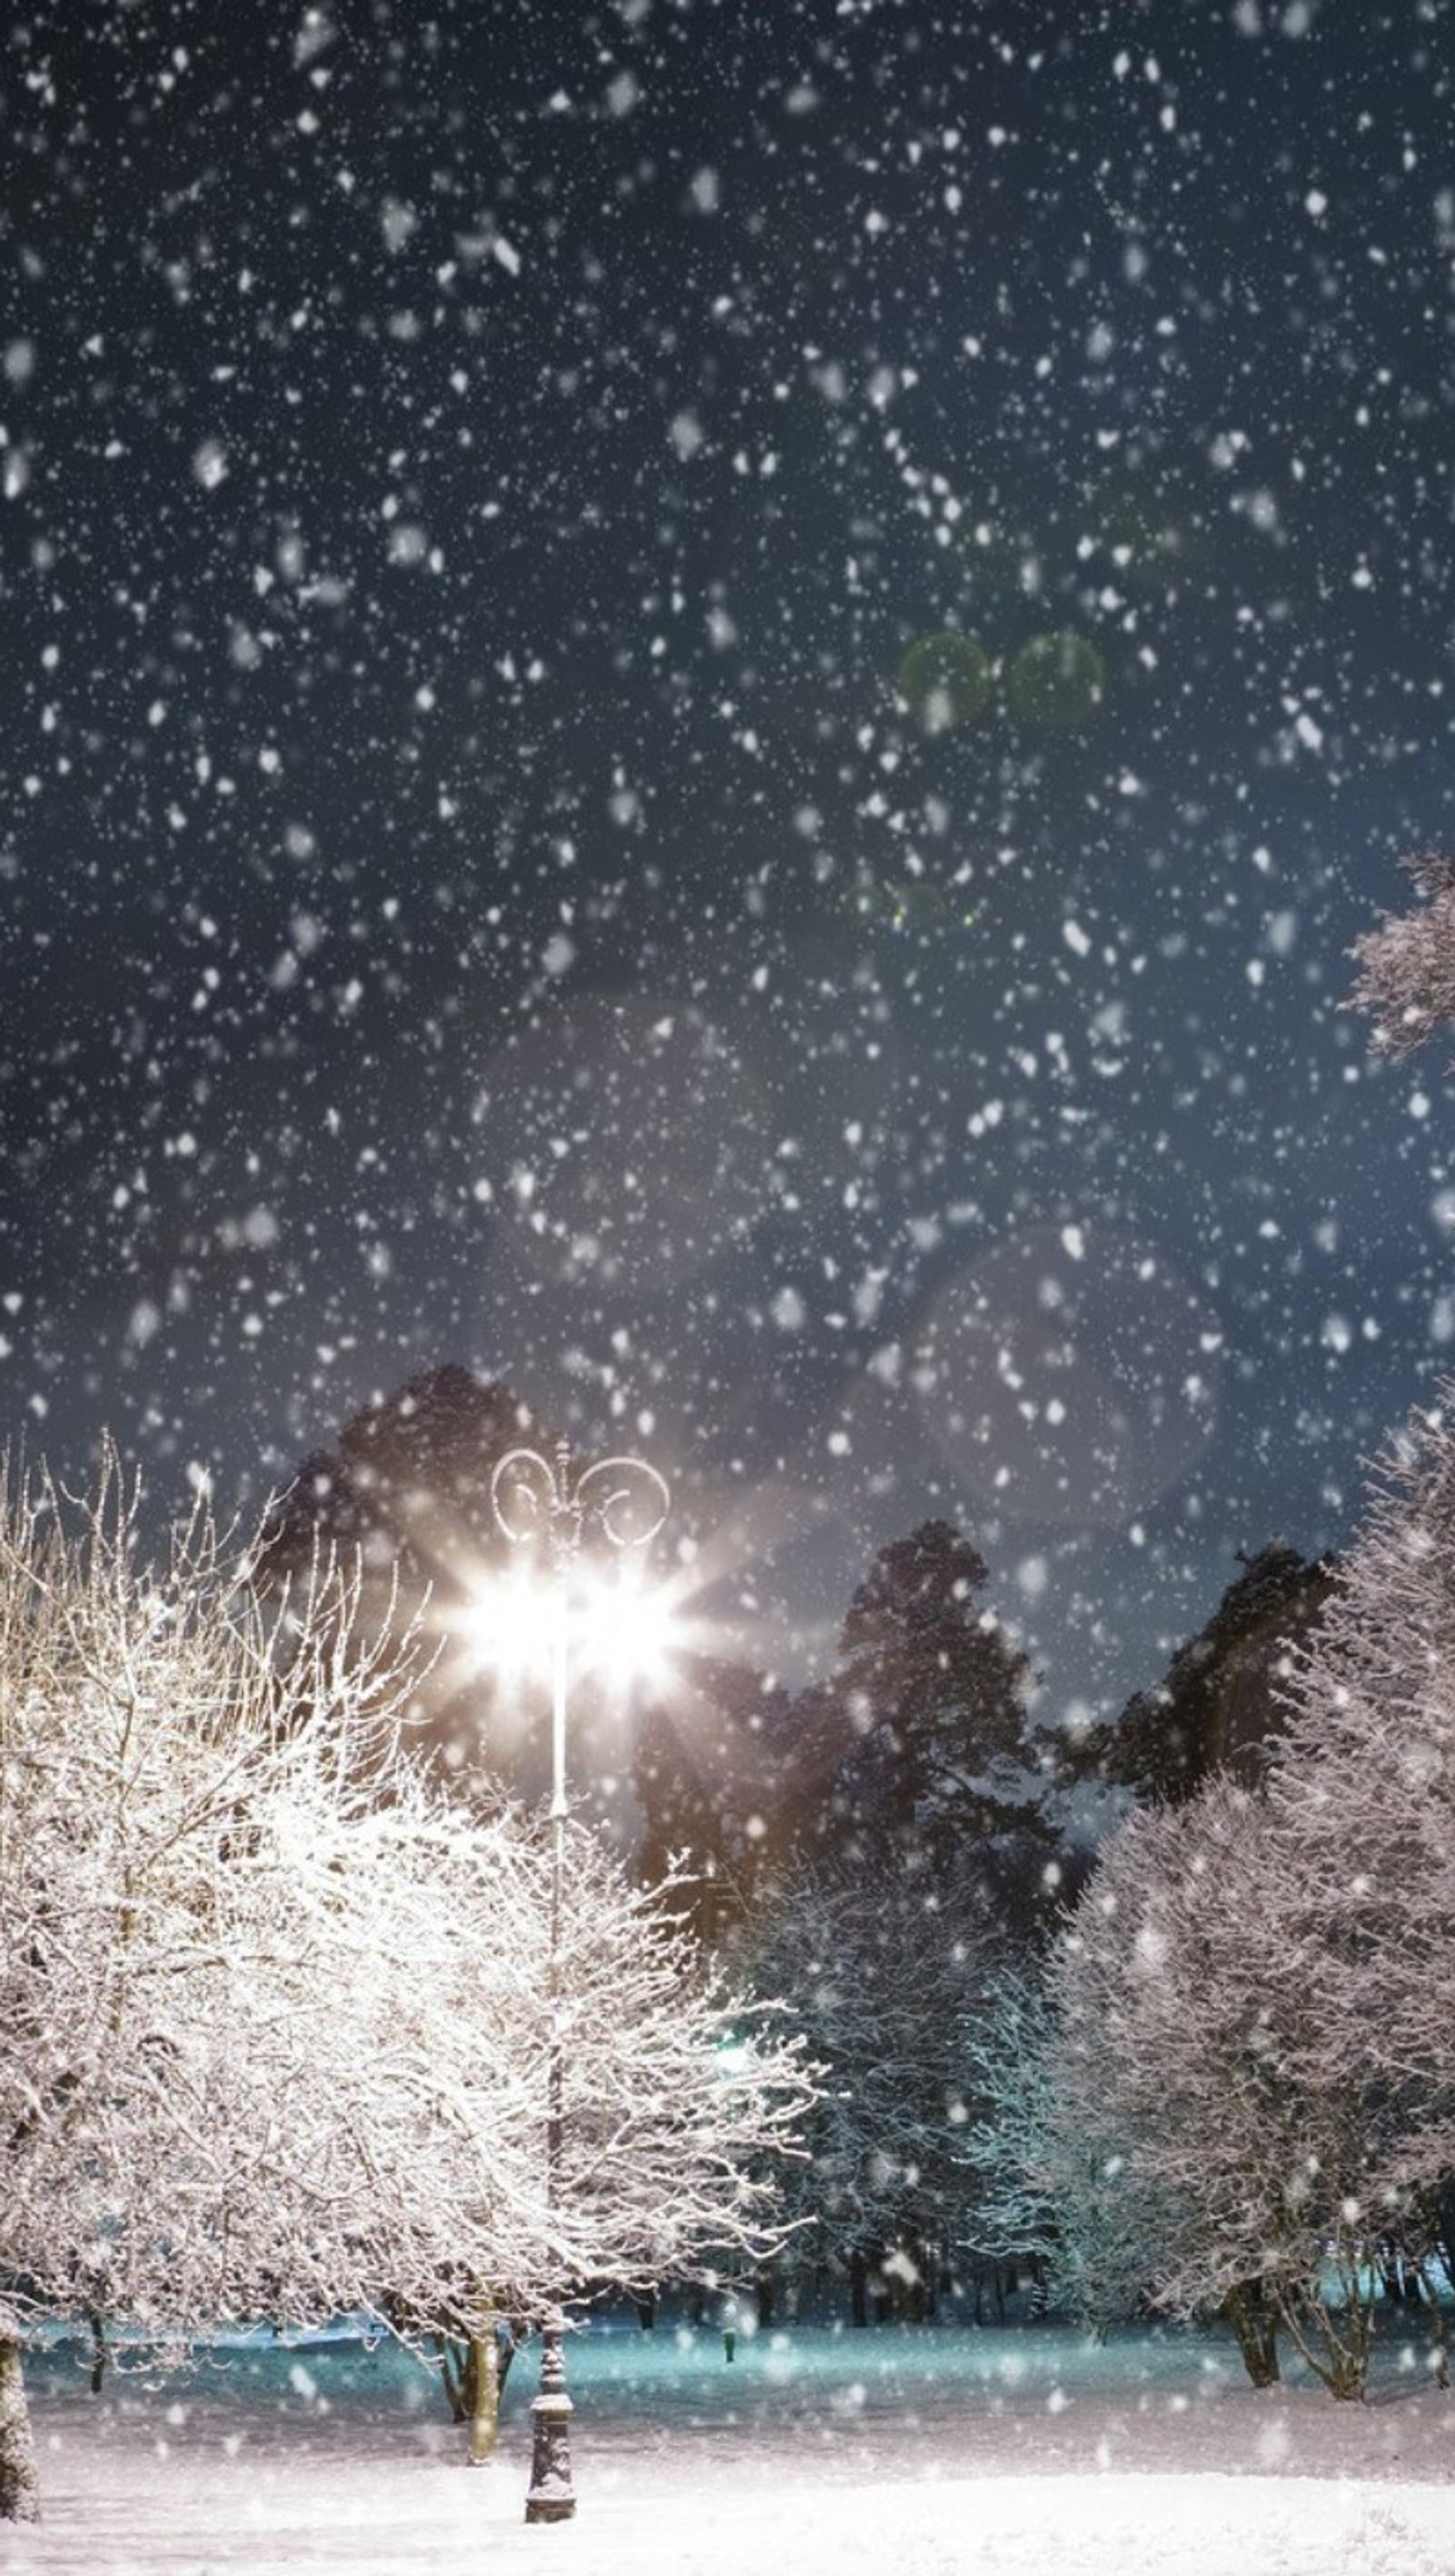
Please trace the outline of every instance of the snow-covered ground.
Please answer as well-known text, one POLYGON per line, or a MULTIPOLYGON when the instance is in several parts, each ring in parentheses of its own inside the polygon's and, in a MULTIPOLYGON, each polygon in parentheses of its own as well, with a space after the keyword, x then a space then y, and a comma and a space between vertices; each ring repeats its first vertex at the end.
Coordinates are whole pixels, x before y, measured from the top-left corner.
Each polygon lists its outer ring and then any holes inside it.
POLYGON ((328 2567, 373 2576, 554 2567, 597 2576, 745 2576, 754 2569, 886 2571, 886 2576, 1021 2576, 1250 2576, 1455 2576, 1455 2397, 1430 2386, 1418 2352, 1386 2349, 1370 2403, 1343 2407, 1304 2381, 1256 2394, 1222 2340, 1177 2332, 1125 2335, 1102 2349, 1054 2327, 855 2332, 795 2328, 740 2339, 731 2364, 717 2335, 663 2326, 650 2336, 624 2326, 592 2328, 570 2343, 577 2518, 548 2529, 523 2525, 535 2352, 524 2352, 507 2391, 497 2459, 470 2470, 434 2381, 397 2349, 342 2343, 235 2353, 224 2367, 173 2377, 144 2371, 112 2379, 98 2400, 74 2368, 35 2364, 32 2399, 45 2483, 45 2521, 35 2529, 0 2528, 4 2576, 261 2576, 328 2567))

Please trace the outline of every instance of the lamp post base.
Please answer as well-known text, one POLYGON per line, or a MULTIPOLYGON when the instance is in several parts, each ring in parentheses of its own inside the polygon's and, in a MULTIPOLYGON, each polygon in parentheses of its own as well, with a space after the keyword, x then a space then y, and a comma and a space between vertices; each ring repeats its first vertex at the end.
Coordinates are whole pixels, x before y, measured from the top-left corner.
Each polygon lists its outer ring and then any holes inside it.
POLYGON ((525 2519, 528 2524, 562 2521, 574 2517, 576 2503, 571 2476, 569 2426, 573 2405, 566 2391, 562 2343, 564 2322, 559 2311, 552 2311, 543 2323, 539 2392, 532 2403, 533 2431, 532 2474, 525 2505, 525 2519))

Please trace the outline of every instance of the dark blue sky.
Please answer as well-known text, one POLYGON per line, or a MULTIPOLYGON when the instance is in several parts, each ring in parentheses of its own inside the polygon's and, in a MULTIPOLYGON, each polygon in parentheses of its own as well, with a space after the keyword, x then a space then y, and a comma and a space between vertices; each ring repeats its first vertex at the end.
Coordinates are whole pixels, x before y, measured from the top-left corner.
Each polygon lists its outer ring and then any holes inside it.
POLYGON ((679 1485, 678 1532, 732 1540, 762 1610, 834 1623, 872 1548, 934 1509, 964 1521, 1047 1673, 1050 1708, 1119 1701, 1213 1605, 1242 1547, 1347 1536, 1366 1454, 1435 1383, 1455 1331, 1455 1118, 1445 1056, 1374 1072, 1344 998, 1349 940, 1400 893, 1397 857, 1450 837, 1455 20, 1445 0, 1188 0, 1180 7, 918 0, 224 10, 72 1, 19 16, 4 53, 3 639, 0 1418, 73 1473, 108 1425, 169 1505, 200 1467, 226 1507, 260 1496, 374 1391, 448 1358, 503 1376, 582 1440, 640 1444, 679 1485), (926 699, 915 641, 949 633, 964 685, 926 699))

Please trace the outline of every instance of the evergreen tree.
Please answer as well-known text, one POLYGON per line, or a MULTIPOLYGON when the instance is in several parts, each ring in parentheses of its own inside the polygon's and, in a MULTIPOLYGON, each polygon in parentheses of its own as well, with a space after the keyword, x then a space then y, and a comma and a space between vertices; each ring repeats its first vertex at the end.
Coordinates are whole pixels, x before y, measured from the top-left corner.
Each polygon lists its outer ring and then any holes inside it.
POLYGON ((689 1872, 688 1909, 698 1937, 714 1948, 737 1934, 753 1911, 762 1885, 784 1862, 785 1762, 792 1698, 784 1687, 729 1659, 694 1653, 679 1658, 670 1699, 658 1699, 643 1710, 637 1723, 632 1778, 642 1822, 636 1865, 648 1884, 665 1880, 679 1863, 689 1872))
POLYGON ((882 1550, 850 1603, 834 1675, 801 1701, 792 1722, 799 1737, 795 1837, 802 1851, 843 1874, 890 1861, 917 1903, 967 1877, 985 1885, 1010 1882, 1025 1866, 1027 1839, 1043 1862, 1051 1839, 1039 1816, 1043 1783, 1032 1767, 1025 1731, 1030 1664, 982 1601, 988 1570, 974 1545, 948 1522, 933 1519, 882 1550))
POLYGON ((379 1632, 400 1635, 427 1616, 431 1656, 416 1685, 415 1722, 419 1737, 452 1767, 507 1769, 508 1755, 498 1736, 495 1684, 479 1653, 471 1617, 483 1582, 505 1565, 510 1549, 495 1524, 490 1496, 493 1470, 508 1448, 543 1437, 528 1409, 503 1383, 481 1380, 460 1364, 446 1363, 417 1376, 396 1392, 363 1408, 344 1427, 334 1448, 314 1451, 273 1505, 264 1527, 261 1566, 265 1577, 282 1587, 330 1552, 362 1566, 362 1618, 379 1632))
POLYGON ((820 2261, 849 2282, 856 2321, 881 2313, 923 2315, 933 2308, 939 2279, 970 2233, 975 2180, 964 2155, 965 2018, 978 2012, 1007 1951, 1026 1933, 1054 1839, 1040 1817, 1044 1780, 1026 1731, 1029 1663, 983 1602, 988 1569, 971 1541, 938 1519, 883 1548, 851 1600, 833 1673, 771 1716, 780 1806, 745 1950, 753 1975, 783 1993, 827 2071, 796 2193, 800 2207, 820 2221, 820 2261))
POLYGON ((1203 1628, 1175 1654, 1162 1683, 1133 1697, 1116 1723, 1078 1749, 1077 1766, 1144 1798, 1177 1805, 1195 1794, 1208 1778, 1221 1771, 1252 1786, 1266 1771, 1270 1748, 1283 1723, 1281 1697, 1297 1646, 1323 1608, 1334 1579, 1328 1562, 1310 1562, 1285 1545, 1270 1544, 1245 1561, 1203 1628))

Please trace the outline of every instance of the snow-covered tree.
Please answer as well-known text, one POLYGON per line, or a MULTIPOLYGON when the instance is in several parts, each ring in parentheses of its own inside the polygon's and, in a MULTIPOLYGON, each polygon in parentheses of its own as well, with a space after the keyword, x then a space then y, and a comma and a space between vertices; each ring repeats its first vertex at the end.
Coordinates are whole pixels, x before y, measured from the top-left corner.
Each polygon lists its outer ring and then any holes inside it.
MULTIPOLYGON (((815 2089, 799 2038, 775 1999, 754 2001, 704 1969, 697 1945, 674 1910, 678 1889, 632 1887, 598 1837, 578 1828, 567 1839, 557 1983, 561 2000, 548 2031, 537 2014, 537 2051, 560 2047, 562 2136, 557 2200, 536 2269, 548 2283, 585 2293, 600 2285, 642 2290, 730 2262, 765 2260, 791 2228, 779 2160, 793 2152, 815 2089)), ((532 1988, 544 1995, 548 1980, 547 1859, 537 1842, 538 1901, 525 1928, 533 1937, 532 1988)))
MULTIPOLYGON (((1352 2397, 1364 2388, 1383 2260, 1393 2253, 1418 2266, 1429 2245, 1429 2197, 1449 2163, 1451 2090, 1434 2049, 1435 2004, 1425 2006, 1422 2056, 1413 2035, 1412 1993, 1384 1949, 1403 1942, 1409 1921, 1393 1879, 1368 1906, 1363 1791, 1378 1763, 1368 1743, 1345 1773, 1314 1740, 1290 1744, 1265 1795, 1216 1778, 1183 1807, 1134 1815, 1108 1845, 1049 1971, 1049 2019, 1020 2117, 1002 2122, 1002 2148, 1054 2210, 1050 2249, 1057 2286, 1092 2321, 1103 2325, 1145 2299, 1175 2315, 1225 2314, 1256 2380, 1276 2376, 1275 2330, 1281 2326, 1334 2395, 1352 2397)), ((1433 1924, 1412 1972, 1438 1976, 1433 1924)))
POLYGON ((1373 1023, 1373 1042, 1378 1051, 1398 1058, 1414 1051, 1441 1025, 1455 1020, 1455 861, 1437 852, 1426 852, 1403 862, 1419 901, 1407 912, 1386 914, 1355 942, 1351 953, 1360 968, 1350 1005, 1368 1012, 1373 1023))
POLYGON ((985 1924, 924 1907, 917 1887, 892 1871, 867 1869, 847 1879, 801 1869, 788 1875, 765 1919, 754 1964, 757 1977, 786 1999, 823 2071, 822 2090, 805 2129, 806 2158, 786 2185, 792 2208, 813 2223, 800 2248, 801 2259, 849 2280, 853 2321, 863 2325, 877 2308, 923 2317, 936 2306, 938 2276, 965 2235, 966 2168, 959 2151, 965 2120, 961 2018, 978 2005, 997 1947, 985 1924))
POLYGON ((1058 2242, 1057 2203, 1053 2193, 1046 2142, 1053 2108, 1052 2049, 1054 2023, 1042 1958, 1019 1956, 996 1963, 960 2027, 961 2070, 966 2108, 965 2130, 958 2152, 971 2177, 968 2214, 971 2254, 1011 2264, 1028 2257, 1048 2279, 1058 2242))
POLYGON ((1355 2394, 1368 2356, 1367 2227, 1361 2220, 1374 2144, 1358 2065, 1332 2063, 1310 2021, 1307 1963, 1319 1926, 1289 1870, 1264 1800, 1217 1779, 1184 1807, 1133 1816, 1109 1845, 1051 1967, 1053 2108, 1047 2145, 1057 2183, 1062 2273, 1087 2311, 1104 2318, 1124 2311, 1136 2289, 1175 2315, 1222 2312, 1233 2322, 1254 2377, 1273 2374, 1268 2316, 1277 2315, 1336 2394, 1355 2394))
POLYGON ((17 2361, 28 2318, 125 2318, 178 2343, 243 2314, 302 2319, 368 2305, 427 2326, 447 2316, 474 2332, 500 2299, 528 2312, 598 2281, 645 2282, 726 2247, 762 2250, 776 2241, 770 2162, 811 2090, 796 2053, 706 1986, 664 1903, 631 1891, 586 1834, 571 1837, 553 1932, 552 1860, 539 1835, 503 1811, 482 1825, 399 1751, 398 1722, 410 1675, 357 1638, 351 1581, 325 1565, 292 1605, 259 1607, 249 1551, 233 1551, 199 1512, 154 1570, 140 1556, 135 1495, 109 1460, 93 1504, 76 1513, 46 1480, 10 1480, 0 1510, 0 2122, 7 2185, 0 2206, 1 2512, 33 2509, 17 2361))
POLYGON ((1116 2314, 1139 2290, 1177 2314, 1222 2307, 1238 2327, 1251 2362, 1272 2367, 1271 2323, 1278 2322, 1337 2395, 1362 2389, 1382 2271, 1392 2265, 1418 2284, 1433 2249, 1446 2247, 1455 2151, 1455 2093, 1446 2038, 1455 2001, 1455 1448, 1447 1389, 1441 1409, 1416 1416, 1377 1469, 1370 1509, 1316 1620, 1293 1645, 1282 1689, 1284 1725, 1261 1793, 1215 1779, 1183 1807, 1134 1816, 1107 1847, 1050 1970, 1051 2017, 1018 2123, 1012 2102, 999 2129, 1027 2181, 1052 2201, 1061 2281, 1092 2315, 1116 2314))
POLYGON ((156 2335, 180 2339, 242 2312, 309 2317, 376 2299, 393 2284, 421 2300, 450 2263, 489 2271, 520 2241, 541 2187, 525 2150, 531 2106, 526 2072, 507 2050, 510 1893, 394 1751, 400 1673, 350 1638, 350 1585, 326 1569, 296 1609, 263 1615, 248 1586, 249 1565, 200 1513, 175 1535, 159 1569, 142 1564, 135 1497, 109 1459, 93 1506, 77 1514, 45 1479, 9 1483, 0 1525, 0 2118, 7 2167, 0 2226, 5 2339, 14 2342, 34 2313, 131 2318, 156 2335), (485 1996, 455 1933, 462 1905, 470 1932, 494 1944, 496 1995, 485 1996))
POLYGON ((1322 1620, 1296 1658, 1288 1696, 1288 1738, 1269 1790, 1281 1849, 1316 1915, 1319 1937, 1304 1971, 1310 2018, 1329 2068, 1358 2064, 1385 2145, 1377 2169, 1378 2192, 1362 2192, 1365 2229, 1383 2234, 1418 2268, 1435 2235, 1448 2244, 1448 2209, 1455 2176, 1455 2090, 1446 2037, 1455 2005, 1455 1438, 1448 1384, 1437 1410, 1415 1414, 1377 1466, 1367 1516, 1322 1620))
POLYGON ((1143 2303, 1176 2216, 1133 2151, 1142 2136, 1130 2089, 1143 2068, 1139 2036, 1127 2004, 1140 2005, 1135 1915, 1129 1920, 1116 1870, 1146 1857, 1164 1819, 1139 1819, 1111 1842, 1074 1918, 1031 1993, 1012 1998, 1005 2028, 995 2016, 968 2045, 985 2115, 966 2141, 985 2173, 991 2218, 1005 2244, 1025 2243, 1046 2256, 1050 2294, 1099 2331, 1143 2303))

